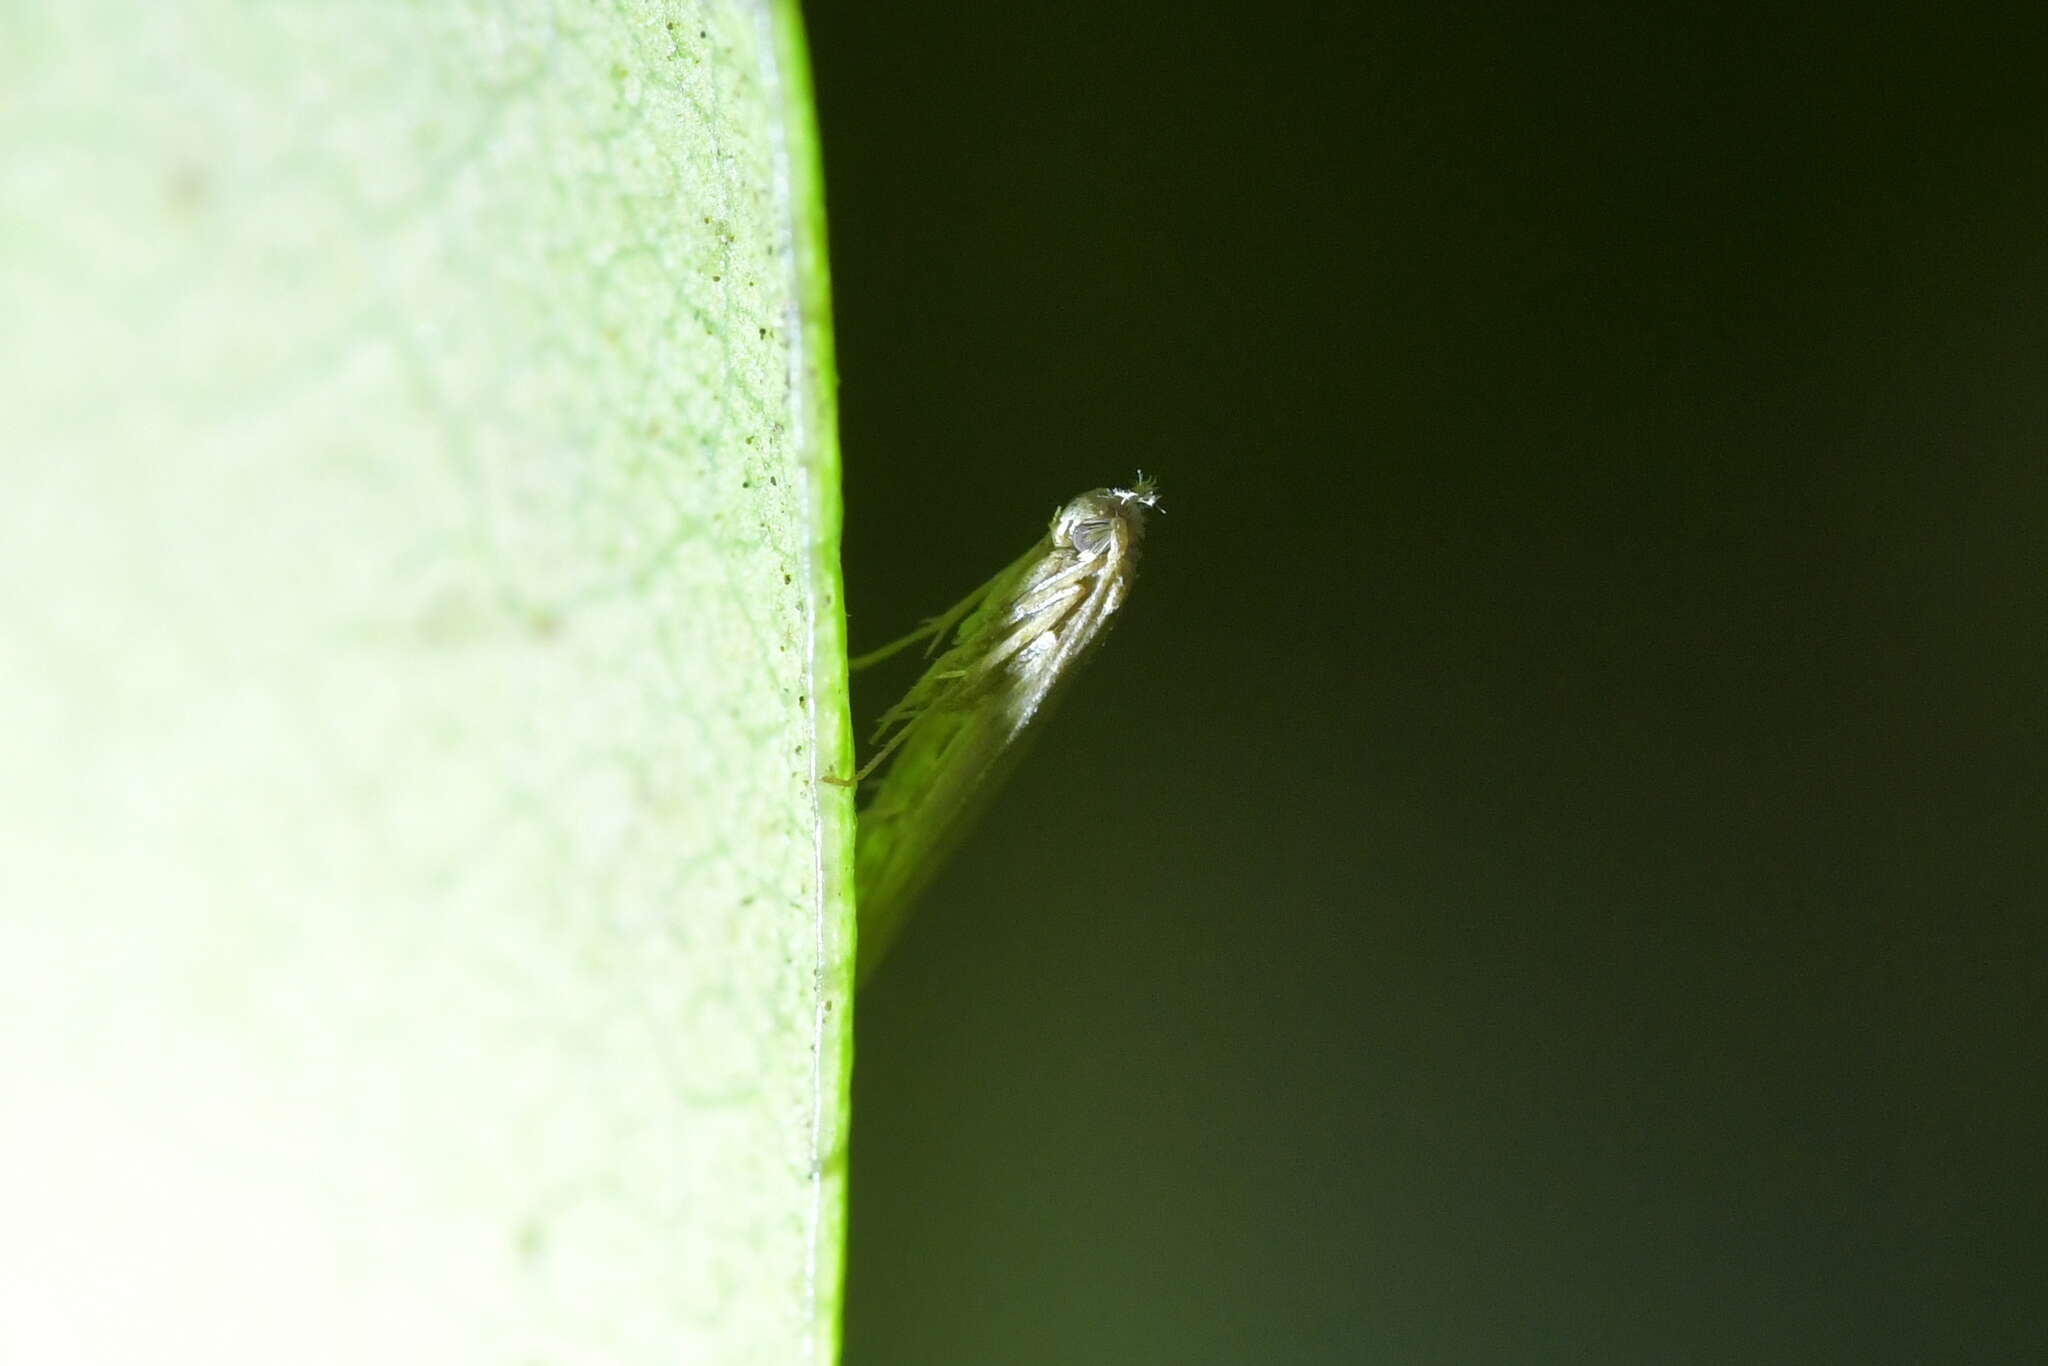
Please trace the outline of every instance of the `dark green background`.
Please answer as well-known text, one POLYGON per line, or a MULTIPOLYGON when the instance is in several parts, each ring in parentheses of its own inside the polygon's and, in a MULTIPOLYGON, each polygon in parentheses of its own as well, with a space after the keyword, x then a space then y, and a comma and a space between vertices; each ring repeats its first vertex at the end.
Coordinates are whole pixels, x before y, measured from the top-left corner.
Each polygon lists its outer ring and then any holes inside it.
POLYGON ((2047 970, 2048 94, 2032 23, 1891 10, 1399 5, 811 3, 841 342, 852 638, 865 648, 938 611, 1036 538, 1057 501, 1146 468, 1168 502, 1121 626, 859 1004, 848 1340, 850 1366, 1030 1363, 2048 1362, 2047 970))

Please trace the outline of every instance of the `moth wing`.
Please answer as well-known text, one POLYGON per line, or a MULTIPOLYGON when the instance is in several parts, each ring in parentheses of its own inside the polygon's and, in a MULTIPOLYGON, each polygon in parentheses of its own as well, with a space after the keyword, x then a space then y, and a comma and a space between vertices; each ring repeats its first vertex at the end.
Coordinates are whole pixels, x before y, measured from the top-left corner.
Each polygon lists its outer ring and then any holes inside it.
POLYGON ((866 979, 900 931, 923 888, 975 820, 980 809, 999 788, 1024 747, 1025 736, 1018 735, 1000 714, 988 708, 949 708, 940 703, 908 719, 892 739, 889 748, 902 747, 871 803, 861 811, 857 848, 859 913, 857 980, 866 979))

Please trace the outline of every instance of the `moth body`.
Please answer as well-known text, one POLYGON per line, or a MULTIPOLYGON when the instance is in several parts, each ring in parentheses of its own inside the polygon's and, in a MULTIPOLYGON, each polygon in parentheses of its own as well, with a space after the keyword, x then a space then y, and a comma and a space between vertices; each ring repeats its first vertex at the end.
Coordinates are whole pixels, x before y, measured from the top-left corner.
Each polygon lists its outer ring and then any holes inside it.
POLYGON ((928 638, 927 654, 945 647, 905 696, 882 716, 874 738, 878 748, 856 778, 889 764, 871 800, 860 813, 857 845, 860 977, 867 977, 897 933, 911 904, 1018 757, 1020 739, 1074 675, 1130 592, 1149 511, 1158 504, 1153 484, 1141 478, 1134 487, 1097 489, 1077 496, 1056 511, 1045 535, 1036 545, 960 603, 907 637, 853 662, 857 669, 928 638))

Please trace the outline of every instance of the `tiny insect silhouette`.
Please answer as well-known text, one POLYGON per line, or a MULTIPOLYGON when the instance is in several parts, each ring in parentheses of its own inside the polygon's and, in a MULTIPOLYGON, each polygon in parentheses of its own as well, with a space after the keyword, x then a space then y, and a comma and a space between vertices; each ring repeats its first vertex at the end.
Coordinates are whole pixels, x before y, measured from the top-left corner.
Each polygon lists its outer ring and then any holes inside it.
POLYGON ((1156 486, 1141 474, 1131 488, 1101 488, 1077 496, 1056 510, 1046 534, 1029 550, 951 608, 895 642, 851 661, 853 669, 865 668, 923 639, 936 658, 906 694, 881 717, 873 741, 879 747, 852 779, 827 779, 841 785, 860 782, 887 761, 889 767, 857 820, 858 978, 865 981, 899 933, 913 902, 1014 764, 1030 723, 1045 713, 1101 639, 1132 587, 1149 511, 1159 508, 1156 486))

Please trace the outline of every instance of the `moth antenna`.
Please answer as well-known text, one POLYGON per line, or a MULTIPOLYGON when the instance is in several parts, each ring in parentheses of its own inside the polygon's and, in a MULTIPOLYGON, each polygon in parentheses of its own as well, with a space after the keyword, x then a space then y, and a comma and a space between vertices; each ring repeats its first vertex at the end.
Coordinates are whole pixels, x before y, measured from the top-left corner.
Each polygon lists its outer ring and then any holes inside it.
POLYGON ((1115 488, 1110 491, 1125 501, 1134 501, 1149 509, 1163 513, 1156 481, 1139 470, 1134 484, 1129 488, 1115 488))

